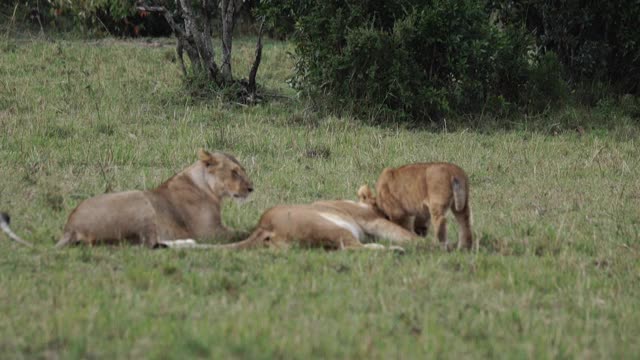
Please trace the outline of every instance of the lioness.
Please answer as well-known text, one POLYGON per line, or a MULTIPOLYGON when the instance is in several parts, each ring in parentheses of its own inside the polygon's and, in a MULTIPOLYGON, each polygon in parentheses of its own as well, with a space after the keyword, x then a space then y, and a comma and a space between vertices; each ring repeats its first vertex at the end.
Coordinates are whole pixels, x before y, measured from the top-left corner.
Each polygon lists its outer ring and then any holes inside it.
POLYGON ((471 248, 473 244, 471 225, 471 211, 469 201, 469 183, 468 178, 463 169, 451 163, 420 163, 407 165, 397 168, 385 168, 378 179, 376 186, 376 205, 392 221, 412 231, 423 226, 427 232, 430 219, 440 243, 448 249, 445 214, 450 207, 460 227, 458 248, 471 248))
MULTIPOLYGON (((384 245, 373 243, 365 244, 361 242, 368 236, 380 239, 386 239, 395 244, 403 244, 418 239, 415 234, 385 219, 384 215, 373 205, 375 201, 367 197, 371 194, 359 190, 360 203, 347 200, 320 201, 307 205, 283 205, 272 207, 264 212, 256 228, 246 240, 230 244, 218 245, 197 244, 189 240, 185 240, 162 242, 162 246, 174 248, 196 248, 241 249, 264 247, 287 248, 293 244, 297 244, 305 247, 317 247, 331 250, 354 249, 387 249, 384 245)), ((403 250, 397 246, 390 246, 388 249, 403 250)))
POLYGON ((147 191, 130 191, 100 195, 83 201, 71 213, 64 229, 64 234, 55 247, 76 243, 85 243, 90 244, 128 242, 147 245, 153 247, 161 240, 190 238, 199 239, 211 237, 222 238, 230 238, 234 232, 221 223, 221 202, 226 196, 244 200, 253 190, 253 186, 243 167, 233 156, 219 152, 212 153, 201 149, 198 152, 199 161, 175 175, 155 189, 147 191))

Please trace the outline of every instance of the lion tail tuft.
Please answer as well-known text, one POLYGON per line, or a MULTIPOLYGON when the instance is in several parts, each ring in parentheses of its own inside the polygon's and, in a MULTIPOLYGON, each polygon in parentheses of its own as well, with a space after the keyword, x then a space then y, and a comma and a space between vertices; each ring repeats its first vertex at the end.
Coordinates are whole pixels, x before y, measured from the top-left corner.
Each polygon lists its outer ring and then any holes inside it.
POLYGON ((63 235, 61 239, 56 243, 55 248, 59 248, 64 247, 71 244, 74 239, 74 232, 72 231, 66 231, 63 235))
POLYGON ((7 213, 1 212, 0 213, 0 229, 12 240, 21 244, 29 247, 33 247, 34 246, 30 243, 22 239, 17 235, 13 232, 9 226, 10 221, 10 217, 7 213))
POLYGON ((467 201, 467 195, 464 184, 462 184, 458 178, 454 176, 452 180, 452 185, 454 201, 454 207, 456 211, 461 211, 465 208, 467 201))

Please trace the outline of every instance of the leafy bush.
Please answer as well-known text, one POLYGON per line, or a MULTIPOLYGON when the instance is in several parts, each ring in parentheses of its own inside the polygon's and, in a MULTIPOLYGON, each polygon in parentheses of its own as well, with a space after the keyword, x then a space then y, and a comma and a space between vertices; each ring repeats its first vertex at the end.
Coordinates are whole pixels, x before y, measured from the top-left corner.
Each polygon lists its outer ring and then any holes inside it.
POLYGON ((29 0, 20 3, 16 9, 17 13, 16 19, 24 19, 25 24, 30 25, 42 26, 45 30, 53 29, 64 32, 69 31, 92 35, 140 36, 148 35, 159 36, 166 36, 171 34, 171 29, 162 15, 158 13, 136 11, 136 0, 49 0, 43 1, 29 0))
POLYGON ((450 113, 463 113, 492 109, 491 104, 501 104, 499 111, 521 105, 533 110, 555 103, 549 96, 561 97, 560 68, 553 65, 554 58, 539 58, 530 51, 535 48, 531 37, 523 29, 511 26, 501 26, 491 21, 486 2, 477 0, 451 1, 444 0, 387 2, 374 0, 360 1, 351 0, 343 1, 291 1, 287 4, 296 13, 297 25, 296 36, 297 76, 293 80, 293 85, 315 98, 321 97, 340 107, 346 107, 363 115, 406 117, 416 120, 428 118, 434 119, 450 113), (555 91, 545 92, 551 86, 555 91))
MULTIPOLYGON (((512 0, 510 1, 493 1, 492 7, 496 12, 503 23, 523 25, 532 33, 536 35, 536 39, 542 50, 555 52, 576 87, 593 86, 582 82, 610 83, 622 93, 640 93, 640 28, 637 23, 640 18, 640 3, 636 0, 584 1, 512 0)), ((597 88, 603 86, 598 83, 597 88)))
POLYGON ((65 22, 76 29, 84 32, 94 30, 104 31, 106 26, 105 22, 109 24, 116 24, 135 14, 135 0, 48 0, 50 8, 50 15, 57 19, 58 23, 65 22))

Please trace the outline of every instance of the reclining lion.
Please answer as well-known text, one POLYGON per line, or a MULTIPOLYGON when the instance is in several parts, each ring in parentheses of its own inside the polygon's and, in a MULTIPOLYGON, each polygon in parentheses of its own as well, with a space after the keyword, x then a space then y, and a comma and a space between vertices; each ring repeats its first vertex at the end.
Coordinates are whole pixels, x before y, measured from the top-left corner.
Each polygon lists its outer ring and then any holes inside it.
POLYGON ((201 149, 198 152, 199 161, 172 177, 155 189, 147 191, 129 191, 100 195, 83 201, 71 213, 65 226, 63 235, 56 247, 77 243, 94 244, 128 242, 154 247, 162 240, 182 239, 187 238, 200 239, 213 237, 229 239, 234 232, 221 223, 221 202, 225 198, 245 199, 253 190, 253 186, 243 167, 233 156, 219 152, 211 153, 201 149))
MULTIPOLYGON (((356 202, 346 200, 320 201, 307 205, 281 205, 270 208, 263 213, 256 228, 246 240, 234 243, 221 245, 198 244, 190 239, 174 241, 162 241, 159 246, 174 248, 199 248, 230 249, 234 250, 264 247, 287 248, 294 244, 306 247, 324 248, 330 250, 357 249, 387 249, 383 245, 375 243, 362 243, 366 238, 385 239, 397 245, 405 244, 416 240, 417 236, 411 232, 387 220, 381 212, 374 206, 375 200, 371 198, 371 193, 360 189, 358 193, 360 201, 356 202)), ((403 250, 397 246, 390 246, 389 249, 403 250)))

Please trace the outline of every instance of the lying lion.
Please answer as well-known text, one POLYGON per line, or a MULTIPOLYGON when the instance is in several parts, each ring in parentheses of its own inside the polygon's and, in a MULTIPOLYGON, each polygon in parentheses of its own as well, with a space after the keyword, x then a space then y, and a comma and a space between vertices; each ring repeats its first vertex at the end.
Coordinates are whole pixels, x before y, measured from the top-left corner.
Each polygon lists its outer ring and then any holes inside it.
MULTIPOLYGON (((422 228, 426 234, 430 220, 439 241, 445 248, 449 247, 447 240, 445 214, 451 209, 460 227, 458 248, 471 248, 473 244, 471 225, 471 210, 469 202, 469 180, 463 169, 451 163, 420 163, 407 165, 397 168, 385 168, 377 181, 376 188, 377 198, 374 200, 378 208, 392 221, 411 231, 422 228)), ((363 191, 371 192, 365 184, 363 191)), ((368 197, 373 199, 373 194, 368 197)))
POLYGON ((211 153, 201 149, 198 152, 199 161, 175 175, 155 189, 147 191, 130 191, 100 195, 83 201, 71 213, 64 229, 64 233, 56 247, 77 243, 95 244, 127 242, 155 247, 161 240, 183 239, 187 238, 200 239, 212 237, 230 239, 234 232, 223 225, 221 219, 221 202, 225 198, 245 199, 253 190, 253 186, 243 167, 233 156, 219 152, 211 153))
MULTIPOLYGON (((395 244, 405 244, 417 239, 416 235, 385 219, 384 215, 371 205, 375 200, 369 198, 370 193, 359 191, 360 203, 346 200, 322 201, 315 202, 310 205, 283 205, 272 207, 264 212, 256 228, 246 240, 230 244, 220 245, 197 244, 191 239, 161 242, 160 246, 174 248, 188 248, 243 249, 263 247, 287 248, 294 244, 306 247, 313 247, 331 250, 356 249, 388 249, 384 245, 373 243, 362 243, 366 238, 385 239, 395 244)), ((389 246, 390 250, 403 250, 397 246, 389 246)))

